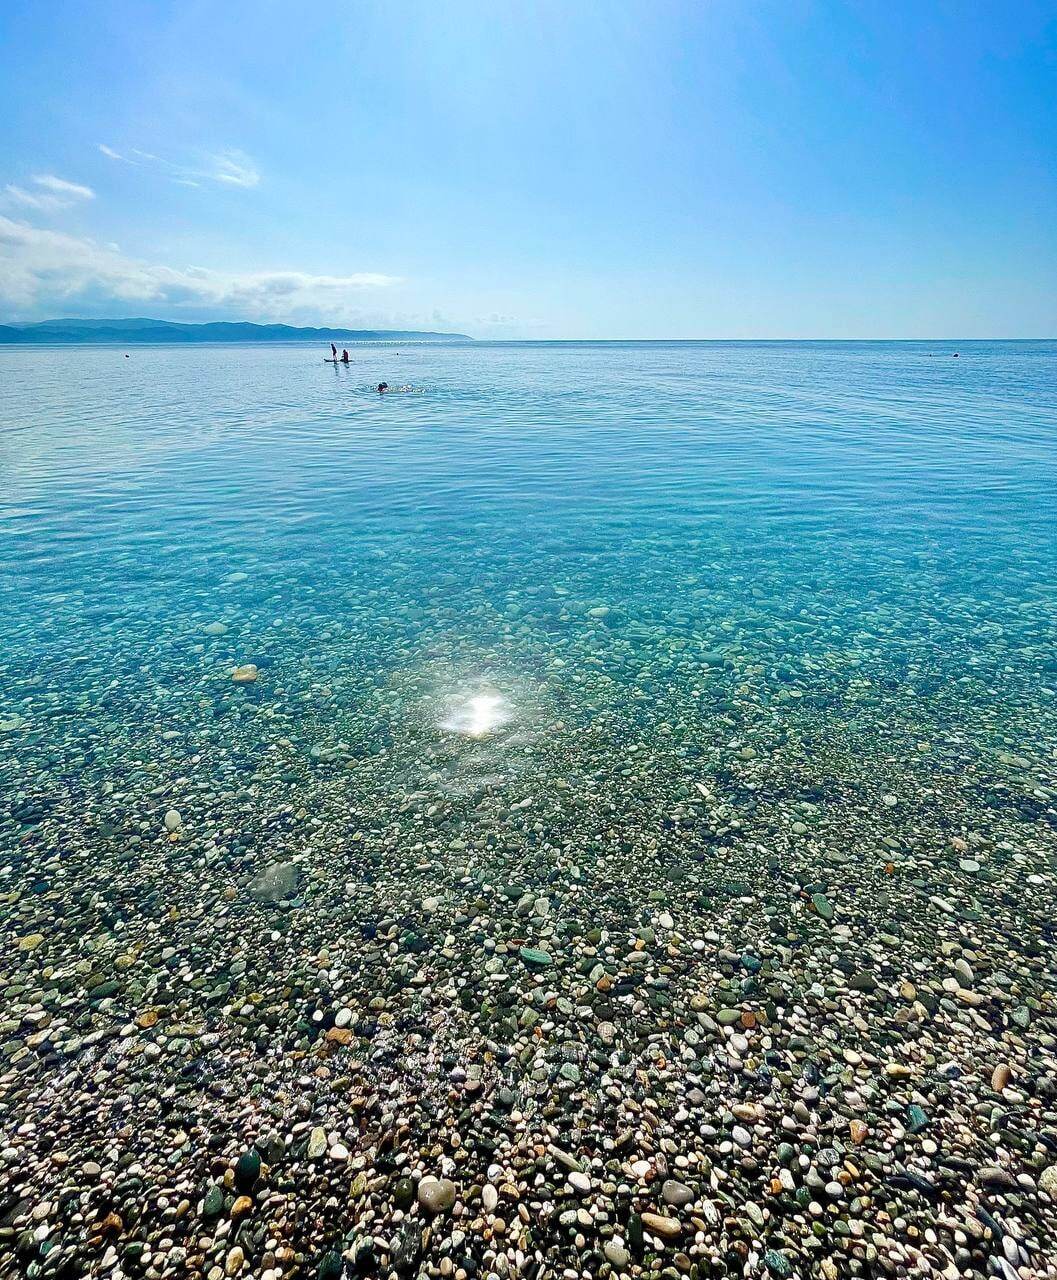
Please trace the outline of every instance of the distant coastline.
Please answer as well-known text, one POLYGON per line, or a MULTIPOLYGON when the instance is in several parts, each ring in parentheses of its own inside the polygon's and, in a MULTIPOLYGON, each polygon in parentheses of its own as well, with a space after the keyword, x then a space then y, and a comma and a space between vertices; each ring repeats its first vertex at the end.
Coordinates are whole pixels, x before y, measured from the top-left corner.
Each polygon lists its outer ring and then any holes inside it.
POLYGON ((181 323, 145 318, 125 319, 63 319, 16 325, 0 324, 0 345, 71 345, 108 343, 124 345, 143 344, 247 343, 388 341, 471 342, 469 335, 426 331, 301 327, 278 324, 265 325, 245 322, 181 323))

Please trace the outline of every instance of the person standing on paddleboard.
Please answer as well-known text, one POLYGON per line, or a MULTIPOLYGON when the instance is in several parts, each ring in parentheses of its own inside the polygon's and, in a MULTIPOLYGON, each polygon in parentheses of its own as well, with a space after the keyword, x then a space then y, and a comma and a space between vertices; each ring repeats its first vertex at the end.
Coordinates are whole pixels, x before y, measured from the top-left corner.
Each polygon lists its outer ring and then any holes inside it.
POLYGON ((332 341, 331 346, 332 353, 332 357, 336 362, 337 358, 337 349, 334 343, 332 341))

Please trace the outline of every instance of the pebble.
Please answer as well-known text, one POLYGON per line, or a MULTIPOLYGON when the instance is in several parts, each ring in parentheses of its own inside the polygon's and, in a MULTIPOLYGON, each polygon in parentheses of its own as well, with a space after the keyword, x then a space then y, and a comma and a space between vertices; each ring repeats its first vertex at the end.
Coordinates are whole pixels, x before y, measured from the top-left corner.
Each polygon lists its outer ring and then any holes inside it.
POLYGON ((996 1065, 992 1073, 991 1080, 991 1088, 998 1093, 1002 1093, 1006 1088, 1010 1082, 1012 1073, 1011 1068, 1008 1063, 1001 1063, 996 1065))
POLYGON ((674 1239, 681 1235, 683 1230, 682 1225, 677 1219, 651 1212, 642 1212, 641 1219, 643 1227, 652 1234, 663 1239, 674 1239))
POLYGON ((603 1253, 608 1262, 619 1272, 625 1271, 630 1267, 631 1259, 628 1250, 620 1243, 611 1239, 606 1241, 603 1247, 603 1253))
POLYGON ((439 1214, 447 1212, 453 1207, 457 1194, 455 1184, 448 1179, 429 1176, 421 1179, 418 1185, 417 1198, 420 1205, 432 1214, 439 1214))
POLYGON ((683 1207, 691 1203, 695 1197, 691 1188, 682 1183, 672 1179, 668 1179, 663 1183, 661 1194, 665 1203, 674 1207, 683 1207))

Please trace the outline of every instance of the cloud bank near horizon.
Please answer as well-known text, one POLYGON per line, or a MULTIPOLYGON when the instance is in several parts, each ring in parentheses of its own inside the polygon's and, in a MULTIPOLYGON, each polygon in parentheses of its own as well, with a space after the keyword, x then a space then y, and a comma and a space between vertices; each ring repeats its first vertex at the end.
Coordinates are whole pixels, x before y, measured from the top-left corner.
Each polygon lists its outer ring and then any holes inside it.
POLYGON ((400 282, 397 276, 364 271, 345 275, 319 275, 296 270, 226 272, 194 266, 174 267, 125 255, 119 247, 0 215, 0 307, 13 318, 32 319, 75 307, 91 312, 133 305, 167 309, 178 315, 207 309, 217 317, 277 321, 325 314, 332 320, 347 315, 358 315, 365 291, 388 288, 400 282))

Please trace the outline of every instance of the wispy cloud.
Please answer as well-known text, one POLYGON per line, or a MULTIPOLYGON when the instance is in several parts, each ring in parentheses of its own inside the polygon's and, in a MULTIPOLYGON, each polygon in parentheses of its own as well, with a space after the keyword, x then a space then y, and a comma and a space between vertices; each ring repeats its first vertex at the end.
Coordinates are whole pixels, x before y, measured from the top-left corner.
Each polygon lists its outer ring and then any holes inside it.
POLYGON ((14 184, 7 184, 3 190, 4 202, 43 212, 52 212, 70 207, 80 201, 93 199, 95 194, 92 189, 84 185, 66 180, 50 174, 43 174, 32 177, 30 189, 14 184))
POLYGON ((260 181, 260 174, 247 156, 237 151, 227 151, 209 157, 209 170, 201 176, 207 176, 222 184, 240 187, 256 187, 260 181))
POLYGON ((76 200, 94 198, 95 194, 92 189, 82 184, 76 183, 48 174, 34 176, 33 180, 36 185, 61 197, 76 200))
POLYGON ((250 188, 257 186, 261 179, 261 174, 252 159, 239 149, 228 149, 213 153, 202 153, 191 163, 177 162, 137 148, 130 148, 127 154, 119 152, 106 144, 98 143, 98 150, 110 159, 137 167, 155 167, 179 185, 197 187, 206 182, 213 182, 224 186, 250 188))
POLYGON ((364 291, 398 284, 398 277, 372 272, 359 272, 342 275, 317 275, 293 269, 242 273, 216 271, 199 267, 172 267, 128 256, 116 246, 30 224, 0 215, 0 303, 12 314, 40 313, 54 307, 76 304, 89 309, 105 305, 149 304, 170 310, 208 308, 211 313, 249 319, 274 320, 311 314, 324 318, 340 316, 361 301, 364 291))

